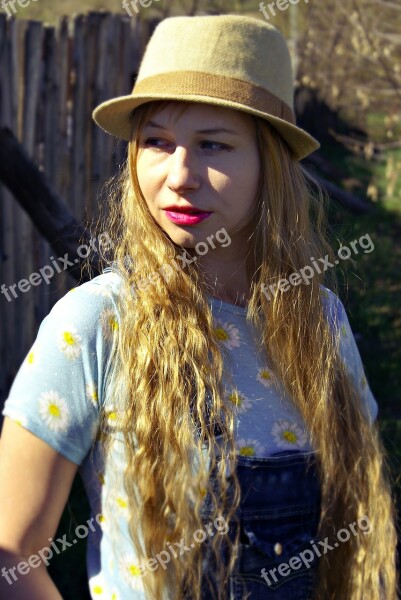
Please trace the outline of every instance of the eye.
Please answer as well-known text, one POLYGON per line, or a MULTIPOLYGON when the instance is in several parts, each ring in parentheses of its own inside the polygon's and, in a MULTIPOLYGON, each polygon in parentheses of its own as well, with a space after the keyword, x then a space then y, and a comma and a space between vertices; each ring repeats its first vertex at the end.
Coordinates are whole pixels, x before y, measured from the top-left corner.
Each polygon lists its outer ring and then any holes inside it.
POLYGON ((147 147, 158 149, 165 149, 170 148, 172 144, 166 140, 165 140, 161 138, 153 137, 149 137, 145 139, 144 138, 143 144, 146 148, 147 147))
POLYGON ((202 149, 203 148, 212 151, 228 151, 232 150, 232 147, 222 143, 211 141, 205 140, 201 142, 202 149))

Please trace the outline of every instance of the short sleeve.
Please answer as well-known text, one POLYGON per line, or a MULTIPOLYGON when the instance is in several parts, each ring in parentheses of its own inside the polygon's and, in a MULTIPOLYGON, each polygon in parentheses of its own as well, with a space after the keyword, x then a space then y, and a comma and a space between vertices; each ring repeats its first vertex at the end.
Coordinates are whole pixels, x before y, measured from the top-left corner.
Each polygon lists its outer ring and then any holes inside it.
POLYGON ((378 405, 368 383, 359 351, 344 307, 340 299, 332 292, 326 288, 323 288, 323 294, 331 323, 339 332, 340 337, 339 344, 340 355, 354 385, 360 396, 365 415, 369 418, 371 423, 374 422, 378 414, 378 405))
POLYGON ((103 273, 90 281, 73 288, 58 301, 41 323, 35 341, 27 354, 16 375, 5 403, 2 414, 14 420, 40 438, 65 457, 80 466, 89 451, 96 435, 99 419, 99 409, 103 401, 104 377, 111 346, 114 331, 118 325, 118 317, 113 296, 116 290, 111 274, 103 273))

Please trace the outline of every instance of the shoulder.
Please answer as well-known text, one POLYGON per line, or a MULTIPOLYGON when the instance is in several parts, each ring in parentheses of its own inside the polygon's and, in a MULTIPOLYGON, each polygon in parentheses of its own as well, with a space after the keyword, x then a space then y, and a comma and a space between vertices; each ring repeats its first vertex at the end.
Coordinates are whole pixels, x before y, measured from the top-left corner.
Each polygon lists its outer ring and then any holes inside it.
POLYGON ((60 299, 55 304, 50 312, 56 312, 67 309, 72 311, 79 308, 79 313, 89 313, 93 309, 102 310, 104 306, 116 306, 116 302, 121 288, 122 280, 120 275, 116 272, 105 270, 99 275, 90 280, 80 284, 72 288, 60 299))
POLYGON ((55 329, 63 332, 67 336, 74 331, 79 332, 81 336, 89 337, 100 328, 104 331, 105 337, 109 338, 112 331, 106 331, 118 327, 118 297, 122 280, 116 272, 106 271, 90 280, 70 289, 65 295, 56 302, 48 314, 41 323, 39 330, 43 334, 43 330, 54 334, 55 329))
POLYGON ((363 408, 369 416, 372 422, 377 418, 378 412, 378 405, 369 385, 365 372, 361 356, 345 309, 343 304, 336 294, 322 285, 322 298, 325 312, 330 323, 331 327, 338 339, 338 344, 339 354, 343 363, 353 382, 356 389, 361 397, 363 408))
POLYGON ((81 465, 94 440, 99 422, 99 409, 104 403, 104 388, 113 336, 118 325, 116 300, 119 292, 119 279, 108 271, 72 289, 57 302, 41 323, 35 340, 16 374, 2 413, 18 422, 71 461, 81 465))
POLYGON ((320 293, 324 309, 327 314, 331 314, 338 313, 338 311, 344 310, 343 304, 340 299, 333 291, 326 287, 320 284, 320 293))
POLYGON ((339 297, 331 290, 322 285, 320 286, 323 311, 333 331, 337 331, 344 326, 348 329, 349 327, 349 323, 345 308, 339 297))

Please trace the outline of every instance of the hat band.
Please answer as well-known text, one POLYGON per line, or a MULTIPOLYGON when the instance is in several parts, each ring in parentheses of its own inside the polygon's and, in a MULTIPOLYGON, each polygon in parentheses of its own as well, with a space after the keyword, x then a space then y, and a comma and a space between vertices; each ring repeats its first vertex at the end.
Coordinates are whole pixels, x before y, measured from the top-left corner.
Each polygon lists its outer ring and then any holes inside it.
POLYGON ((285 102, 267 90, 249 82, 234 78, 195 71, 180 71, 160 74, 143 79, 135 84, 132 94, 137 95, 155 94, 160 99, 171 94, 184 97, 188 96, 211 97, 233 102, 282 119, 292 124, 296 124, 294 112, 285 102))

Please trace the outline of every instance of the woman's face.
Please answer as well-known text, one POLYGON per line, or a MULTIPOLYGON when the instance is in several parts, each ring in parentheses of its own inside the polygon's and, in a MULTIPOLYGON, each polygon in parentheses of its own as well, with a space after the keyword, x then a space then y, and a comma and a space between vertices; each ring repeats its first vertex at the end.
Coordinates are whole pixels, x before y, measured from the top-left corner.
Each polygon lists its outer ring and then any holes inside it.
POLYGON ((202 241, 224 227, 238 249, 246 250, 241 244, 245 243, 243 228, 247 223, 256 199, 260 168, 260 162, 254 121, 246 113, 205 104, 194 104, 171 103, 152 116, 144 126, 140 134, 137 165, 138 181, 152 216, 174 243, 187 248, 194 248, 197 242, 202 241), (197 216, 179 213, 181 209, 191 207, 204 213, 197 216))

